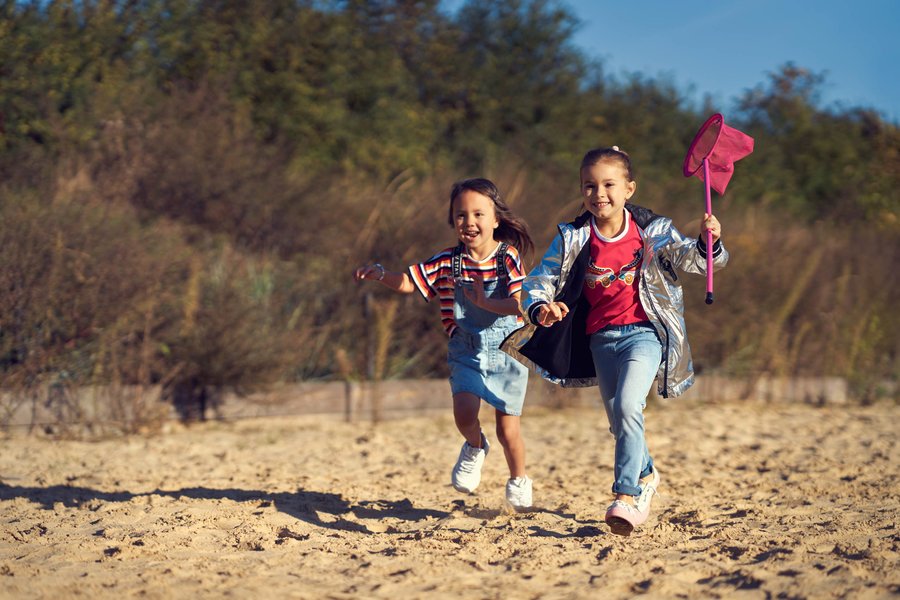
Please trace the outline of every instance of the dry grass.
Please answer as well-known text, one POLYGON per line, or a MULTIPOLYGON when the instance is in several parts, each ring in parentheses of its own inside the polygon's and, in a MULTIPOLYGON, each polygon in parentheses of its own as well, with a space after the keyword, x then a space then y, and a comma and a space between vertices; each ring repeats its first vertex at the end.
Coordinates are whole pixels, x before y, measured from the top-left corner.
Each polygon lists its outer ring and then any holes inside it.
MULTIPOLYGON (((479 175, 494 179, 515 211, 529 222, 539 256, 555 234, 556 223, 576 216, 579 205, 574 185, 561 185, 558 174, 532 172, 511 160, 481 173, 438 174, 424 179, 404 170, 382 186, 364 178, 330 178, 301 173, 272 146, 256 141, 242 115, 223 94, 201 85, 192 91, 176 94, 150 112, 137 111, 127 120, 111 120, 91 153, 61 157, 45 185, 4 186, 0 212, 0 241, 5 253, 0 274, 0 363, 6 388, 45 397, 52 386, 112 384, 182 390, 190 403, 211 400, 226 386, 246 390, 269 382, 326 377, 398 378, 446 375, 445 339, 434 304, 351 281, 353 267, 375 259, 398 271, 456 242, 445 218, 450 184, 461 177, 479 175)), ((794 220, 778 211, 723 201, 716 207, 733 260, 716 278, 716 304, 703 305, 703 277, 683 276, 689 333, 698 369, 738 375, 834 375, 849 378, 859 399, 872 400, 880 382, 900 373, 900 292, 895 271, 900 245, 893 230, 794 220)), ((671 217, 686 235, 697 234, 699 201, 667 201, 697 191, 685 182, 646 182, 637 201, 671 217)), ((128 414, 148 421, 137 400, 128 414)))

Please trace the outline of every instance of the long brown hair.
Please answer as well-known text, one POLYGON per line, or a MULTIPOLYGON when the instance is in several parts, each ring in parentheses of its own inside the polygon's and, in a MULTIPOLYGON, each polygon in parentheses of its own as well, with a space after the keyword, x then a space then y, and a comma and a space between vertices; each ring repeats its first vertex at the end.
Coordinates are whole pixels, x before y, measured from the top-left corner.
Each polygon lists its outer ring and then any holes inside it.
POLYGON ((456 182, 452 187, 448 212, 448 222, 451 227, 455 226, 453 204, 457 197, 465 191, 473 191, 483 195, 492 200, 499 225, 494 233, 494 237, 515 247, 522 257, 534 251, 534 244, 529 233, 526 222, 515 214, 503 200, 496 185, 490 180, 482 178, 473 178, 456 182))

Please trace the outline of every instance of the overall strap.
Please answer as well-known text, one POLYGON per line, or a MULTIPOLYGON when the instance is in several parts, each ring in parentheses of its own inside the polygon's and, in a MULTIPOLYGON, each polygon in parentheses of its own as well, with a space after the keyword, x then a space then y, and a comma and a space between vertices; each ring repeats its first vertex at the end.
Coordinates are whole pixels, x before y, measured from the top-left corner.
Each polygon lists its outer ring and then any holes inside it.
POLYGON ((506 259, 508 247, 507 242, 501 242, 498 248, 495 256, 496 262, 496 267, 497 275, 499 280, 507 280, 508 282, 509 275, 506 263, 506 259))
MULTIPOLYGON (((506 261, 508 246, 507 242, 501 242, 495 254, 496 268, 498 279, 504 279, 508 280, 509 276, 506 261)), ((462 275, 462 262, 463 244, 461 243, 454 248, 452 255, 452 278, 459 279, 462 275)))
POLYGON ((463 244, 459 243, 454 249, 452 253, 452 278, 455 280, 460 279, 462 275, 462 262, 463 244))

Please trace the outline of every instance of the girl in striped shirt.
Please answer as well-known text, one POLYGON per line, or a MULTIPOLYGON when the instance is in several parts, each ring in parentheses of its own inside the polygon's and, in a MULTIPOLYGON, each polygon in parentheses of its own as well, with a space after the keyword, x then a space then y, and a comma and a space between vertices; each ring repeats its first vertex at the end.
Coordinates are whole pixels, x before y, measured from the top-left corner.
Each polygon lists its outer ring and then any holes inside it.
POLYGON ((495 409, 497 437, 504 451, 510 474, 506 487, 506 500, 515 510, 526 509, 532 506, 532 481, 525 472, 525 450, 520 428, 520 420, 529 372, 523 365, 499 350, 500 343, 522 323, 519 308, 519 296, 524 275, 520 255, 534 250, 525 222, 511 212, 490 180, 478 178, 455 183, 450 194, 448 222, 455 229, 459 244, 442 250, 424 262, 412 265, 404 272, 392 272, 377 263, 360 267, 355 272, 356 280, 373 279, 400 293, 419 291, 426 301, 439 298, 443 326, 448 336, 448 359, 455 423, 465 440, 451 475, 452 486, 460 492, 472 493, 480 483, 482 467, 490 446, 480 427, 479 412, 482 399, 495 409))

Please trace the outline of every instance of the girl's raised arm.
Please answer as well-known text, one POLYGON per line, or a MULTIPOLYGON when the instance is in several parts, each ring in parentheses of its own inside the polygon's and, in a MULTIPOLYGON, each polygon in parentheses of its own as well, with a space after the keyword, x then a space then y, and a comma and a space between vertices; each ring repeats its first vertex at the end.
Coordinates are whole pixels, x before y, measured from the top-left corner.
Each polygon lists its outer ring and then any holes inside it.
POLYGON ((374 264, 361 266, 354 273, 354 277, 357 281, 368 280, 374 280, 395 291, 402 293, 411 293, 415 291, 415 287, 411 279, 407 273, 403 272, 395 272, 386 270, 379 262, 374 264))
POLYGON ((729 254, 720 240, 721 226, 713 215, 707 215, 704 220, 700 236, 696 238, 685 237, 672 224, 670 235, 672 240, 668 247, 668 253, 675 267, 687 273, 706 274, 706 258, 707 252, 705 231, 707 227, 713 229, 715 241, 711 250, 713 254, 713 269, 718 270, 728 263, 729 254))

